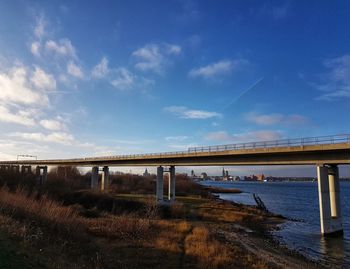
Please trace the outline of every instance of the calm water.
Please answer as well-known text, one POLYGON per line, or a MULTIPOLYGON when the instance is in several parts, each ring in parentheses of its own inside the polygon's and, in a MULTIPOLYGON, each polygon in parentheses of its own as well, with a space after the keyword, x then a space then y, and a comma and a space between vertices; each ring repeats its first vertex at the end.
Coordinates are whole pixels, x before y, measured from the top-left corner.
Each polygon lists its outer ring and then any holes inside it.
POLYGON ((289 247, 297 250, 305 255, 315 259, 319 259, 328 264, 333 268, 338 267, 350 268, 350 182, 341 182, 341 198, 342 210, 344 233, 344 237, 338 238, 323 238, 320 234, 319 212, 317 182, 218 182, 203 182, 204 185, 210 185, 231 188, 238 188, 244 193, 238 194, 221 194, 220 198, 245 204, 256 205, 251 193, 256 193, 263 201, 269 210, 274 213, 280 214, 293 219, 303 220, 301 221, 289 221, 281 225, 281 229, 275 232, 275 236, 289 247))

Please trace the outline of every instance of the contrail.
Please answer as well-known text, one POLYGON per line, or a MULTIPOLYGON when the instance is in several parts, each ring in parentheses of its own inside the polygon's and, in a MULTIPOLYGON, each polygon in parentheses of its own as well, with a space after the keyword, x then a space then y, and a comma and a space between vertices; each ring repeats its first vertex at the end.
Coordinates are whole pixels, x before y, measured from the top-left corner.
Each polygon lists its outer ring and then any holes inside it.
POLYGON ((249 91, 256 87, 264 78, 265 77, 262 77, 259 79, 254 83, 242 92, 235 98, 231 100, 232 101, 227 104, 227 105, 222 108, 222 111, 227 109, 228 108, 236 102, 244 95, 249 91))

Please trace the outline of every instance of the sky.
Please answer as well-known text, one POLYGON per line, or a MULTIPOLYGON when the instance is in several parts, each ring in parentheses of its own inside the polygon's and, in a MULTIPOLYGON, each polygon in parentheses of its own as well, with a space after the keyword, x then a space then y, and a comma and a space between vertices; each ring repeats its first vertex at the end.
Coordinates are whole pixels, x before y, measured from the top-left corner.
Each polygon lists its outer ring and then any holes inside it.
MULTIPOLYGON (((145 1, 68 1, 35 1, 5 0, 0 2, 0 159, 16 159, 18 154, 37 155, 39 159, 98 156, 186 150, 190 147, 350 133, 347 123, 350 101, 350 16, 350 1, 197 1, 193 0, 145 1)), ((311 167, 232 167, 228 170, 238 174, 262 172, 275 175, 315 175, 315 169, 311 167)), ((221 168, 196 168, 211 173, 221 174, 221 168)))

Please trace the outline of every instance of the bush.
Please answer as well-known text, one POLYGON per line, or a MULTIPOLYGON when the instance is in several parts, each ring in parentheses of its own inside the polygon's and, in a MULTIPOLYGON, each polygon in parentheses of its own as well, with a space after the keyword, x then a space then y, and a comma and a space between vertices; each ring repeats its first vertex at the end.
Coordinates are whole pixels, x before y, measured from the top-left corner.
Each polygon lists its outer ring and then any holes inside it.
POLYGON ((35 194, 29 195, 28 192, 23 189, 18 189, 14 192, 10 192, 5 188, 0 189, 0 212, 13 218, 26 221, 33 222, 52 231, 54 234, 58 234, 66 236, 80 236, 85 232, 86 228, 81 217, 80 219, 77 212, 71 207, 64 206, 60 203, 49 199, 47 196, 43 196, 39 199, 35 199, 35 194))

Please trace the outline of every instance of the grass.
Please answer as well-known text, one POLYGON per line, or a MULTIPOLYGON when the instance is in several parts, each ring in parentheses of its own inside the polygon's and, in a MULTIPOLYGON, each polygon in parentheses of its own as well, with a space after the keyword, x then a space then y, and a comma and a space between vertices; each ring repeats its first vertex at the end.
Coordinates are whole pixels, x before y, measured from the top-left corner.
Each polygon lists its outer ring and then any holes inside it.
POLYGON ((230 232, 233 222, 248 227, 259 233, 264 233, 267 229, 263 222, 269 217, 258 210, 208 198, 208 191, 184 178, 179 180, 179 190, 185 194, 177 197, 177 202, 170 205, 156 206, 153 195, 134 192, 131 183, 123 184, 127 179, 146 189, 153 184, 151 178, 142 183, 140 177, 115 178, 116 184, 111 188, 116 191, 122 189, 124 193, 103 193, 80 189, 85 183, 85 176, 77 175, 77 170, 73 169, 66 170, 57 169, 51 182, 41 188, 24 188, 22 184, 14 185, 10 188, 4 187, 0 188, 0 234, 11 235, 7 241, 0 242, 0 268, 6 268, 6 263, 13 263, 16 269, 16 261, 19 265, 27 259, 13 252, 12 249, 21 249, 26 256, 31 257, 33 268, 150 268, 269 268, 270 264, 245 251, 240 242, 228 242, 221 236, 222 232, 230 232), (19 242, 9 249, 8 261, 1 251, 10 240, 19 242), (73 184, 68 180, 76 175, 80 181, 73 184), (65 179, 60 182, 59 175, 64 175, 65 179))

